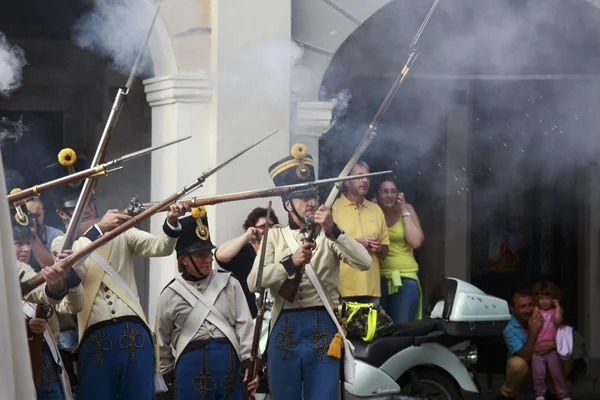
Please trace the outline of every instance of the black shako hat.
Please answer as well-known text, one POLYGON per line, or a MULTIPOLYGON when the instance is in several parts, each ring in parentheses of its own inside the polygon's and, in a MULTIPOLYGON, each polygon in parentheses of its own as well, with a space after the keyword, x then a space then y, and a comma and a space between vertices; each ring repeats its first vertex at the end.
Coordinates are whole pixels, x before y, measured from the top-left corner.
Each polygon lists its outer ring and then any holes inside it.
POLYGON ((192 215, 184 217, 179 220, 182 230, 178 238, 175 249, 177 256, 214 249, 215 247, 211 241, 206 211, 204 207, 193 207, 191 211, 192 215))
MULTIPOLYGON (((268 171, 276 187, 277 186, 283 186, 311 182, 315 181, 315 171, 312 157, 307 152, 306 145, 298 143, 293 145, 290 152, 290 155, 278 161, 270 166, 268 171)), ((318 196, 318 191, 316 187, 314 187, 282 195, 282 200, 289 200, 293 198, 297 198, 311 196, 318 196)))
MULTIPOLYGON (((88 166, 87 160, 85 156, 77 156, 74 150, 65 147, 58 155, 58 162, 50 165, 44 168, 37 173, 38 180, 42 183, 65 177, 71 174, 85 170, 88 166)), ((53 201, 56 209, 71 208, 76 207, 83 185, 84 179, 59 186, 49 190, 49 195, 53 201)))
MULTIPOLYGON (((28 238, 32 239, 33 235, 30 228, 32 220, 35 216, 29 212, 25 204, 28 199, 24 199, 11 205, 9 209, 13 236, 15 238, 28 238)), ((21 174, 13 170, 7 169, 5 172, 5 176, 6 184, 9 194, 12 194, 21 191, 25 186, 25 181, 21 174)))
POLYGON ((24 204, 13 207, 10 208, 13 238, 18 238, 33 239, 33 234, 31 231, 30 225, 34 216, 29 212, 24 204))

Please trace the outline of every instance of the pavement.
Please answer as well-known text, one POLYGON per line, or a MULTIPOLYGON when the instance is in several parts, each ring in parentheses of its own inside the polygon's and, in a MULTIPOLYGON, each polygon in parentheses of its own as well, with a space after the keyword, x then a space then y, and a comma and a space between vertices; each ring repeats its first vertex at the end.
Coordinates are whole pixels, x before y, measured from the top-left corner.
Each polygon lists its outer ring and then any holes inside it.
MULTIPOLYGON (((600 400, 600 383, 595 382, 590 379, 586 379, 576 384, 568 384, 568 389, 572 400, 600 400)), ((484 389, 485 393, 481 395, 465 394, 464 400, 494 400, 499 393, 503 377, 502 375, 494 375, 492 386, 492 393, 487 394, 487 389, 488 387, 485 375, 479 375, 479 379, 482 387, 484 389)), ((518 397, 518 400, 535 400, 535 394, 524 394, 518 397)))

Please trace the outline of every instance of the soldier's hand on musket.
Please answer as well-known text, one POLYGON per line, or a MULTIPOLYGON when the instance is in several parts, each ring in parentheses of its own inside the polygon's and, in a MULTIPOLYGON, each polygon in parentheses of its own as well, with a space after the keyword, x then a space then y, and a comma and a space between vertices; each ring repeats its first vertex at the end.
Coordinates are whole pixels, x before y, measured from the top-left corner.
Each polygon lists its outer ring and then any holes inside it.
POLYGON ((185 215, 190 209, 190 205, 177 202, 169 206, 170 208, 167 214, 167 221, 171 226, 176 227, 178 223, 178 218, 185 215))
POLYGON ((247 389, 251 396, 254 396, 258 388, 258 383, 259 379, 258 374, 252 381, 248 382, 249 370, 247 369, 246 368, 243 381, 246 385, 247 389))
POLYGON ((300 267, 310 262, 312 257, 312 253, 311 249, 314 243, 310 242, 307 242, 298 248, 292 256, 292 261, 296 267, 300 267))
MULTIPOLYGON (((52 254, 55 260, 55 263, 58 263, 68 257, 72 254, 73 254, 73 250, 69 249, 65 249, 61 252, 59 253, 53 249, 52 254)), ((71 268, 70 266, 64 269, 66 275, 67 275, 71 272, 71 268)))
POLYGON ((325 205, 321 205, 315 213, 314 222, 322 226, 322 228, 327 235, 331 235, 334 225, 333 217, 332 214, 331 209, 327 208, 325 205))
POLYGON ((132 218, 132 216, 127 215, 120 213, 118 209, 112 209, 107 211, 105 215, 101 218, 97 225, 103 234, 111 231, 132 218))
POLYGON ((41 318, 31 318, 29 322, 29 326, 31 330, 34 334, 43 334, 47 328, 47 322, 45 319, 41 318))
POLYGON ((59 262, 73 254, 73 250, 69 249, 64 249, 63 251, 59 253, 56 250, 52 251, 52 253, 57 263, 58 262, 59 262))
POLYGON ((66 284, 64 280, 67 275, 66 271, 54 265, 51 266, 47 266, 42 268, 40 272, 46 282, 49 291, 56 294, 63 293, 66 289, 66 284))

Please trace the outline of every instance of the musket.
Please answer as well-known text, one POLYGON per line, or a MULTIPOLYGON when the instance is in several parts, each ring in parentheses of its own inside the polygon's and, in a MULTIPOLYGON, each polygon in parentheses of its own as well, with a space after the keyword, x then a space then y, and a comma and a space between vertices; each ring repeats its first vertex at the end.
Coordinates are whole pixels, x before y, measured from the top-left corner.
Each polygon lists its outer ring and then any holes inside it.
MULTIPOLYGON (((29 345, 30 357, 30 361, 31 361, 33 378, 35 387, 39 387, 42 370, 43 334, 33 334, 33 337, 29 345)), ((45 304, 37 304, 35 314, 35 318, 41 318, 47 320, 53 313, 53 308, 45 304)))
MULTIPOLYGON (((265 289, 262 285, 262 278, 265 260, 266 248, 268 235, 271 223, 270 222, 272 207, 272 201, 269 201, 267 210, 265 230, 264 231, 261 244, 261 252, 257 276, 257 285, 259 289, 259 297, 257 303, 258 311, 254 327, 254 332, 250 356, 250 364, 248 382, 251 382, 258 375, 260 363, 259 356, 259 345, 262 328, 264 309, 265 289)), ((246 400, 253 399, 247 388, 244 396, 246 400)))
MULTIPOLYGON (((211 205, 215 205, 220 203, 260 198, 276 197, 313 187, 342 181, 383 175, 393 173, 392 169, 386 171, 376 172, 365 174, 346 177, 338 177, 330 178, 303 183, 281 186, 273 188, 245 191, 219 195, 215 195, 203 197, 196 197, 189 199, 181 200, 178 202, 191 207, 195 207, 211 205)), ((138 202, 136 197, 130 201, 129 206, 118 211, 124 214, 133 216, 138 215, 159 203, 156 202, 144 203, 138 202)), ((166 206, 156 212, 161 212, 168 211, 169 207, 166 206)))
POLYGON ((76 181, 90 177, 105 176, 112 172, 122 169, 125 162, 130 161, 136 158, 191 138, 190 136, 184 138, 175 140, 158 146, 150 147, 130 153, 109 162, 50 181, 22 190, 17 191, 8 195, 7 199, 9 203, 13 203, 12 206, 18 206, 31 197, 38 196, 41 192, 76 181))
MULTIPOLYGON (((77 252, 72 254, 56 263, 55 266, 65 270, 75 263, 86 257, 95 250, 121 234, 130 228, 153 215, 160 210, 167 208, 186 194, 202 186, 206 179, 248 151, 272 136, 279 131, 277 130, 255 143, 240 151, 221 163, 206 171, 192 183, 186 186, 162 201, 109 232, 106 233, 99 238, 77 252)), ((42 274, 37 274, 36 276, 21 284, 21 291, 23 296, 35 289, 45 282, 42 274)))
MULTIPOLYGON (((414 38, 410 46, 410 53, 407 61, 403 67, 369 126, 350 159, 340 174, 340 177, 348 176, 359 159, 375 137, 377 125, 380 121, 400 86, 405 80, 407 75, 418 56, 416 45, 425 27, 438 4, 439 0, 435 0, 419 29, 414 38)), ((285 280, 279 290, 279 295, 289 302, 293 302, 297 293, 303 273, 303 268, 301 273, 297 273, 293 279, 285 280)), ((306 233, 304 237, 305 242, 310 242, 314 243, 321 230, 321 226, 312 222, 308 221, 303 229, 306 233)), ((331 208, 337 197, 341 188, 341 184, 339 181, 332 189, 324 204, 326 207, 331 208)))
MULTIPOLYGON (((122 105, 128 95, 136 73, 148 43, 152 31, 159 13, 162 2, 159 2, 153 19, 142 47, 135 61, 125 86, 118 90, 107 121, 105 126, 93 159, 90 166, 92 168, 97 166, 103 163, 105 158, 112 131, 115 126, 121 111, 122 105)), ((93 177, 88 177, 84 182, 77 203, 70 220, 60 252, 66 249, 71 249, 75 239, 79 224, 89 203, 97 179, 93 177)))

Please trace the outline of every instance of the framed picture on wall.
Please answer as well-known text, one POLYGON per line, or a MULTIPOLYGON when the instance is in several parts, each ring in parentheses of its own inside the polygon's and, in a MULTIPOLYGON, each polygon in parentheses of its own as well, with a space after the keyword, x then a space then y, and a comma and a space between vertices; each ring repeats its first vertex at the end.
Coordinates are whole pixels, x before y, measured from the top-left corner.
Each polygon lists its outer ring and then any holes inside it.
POLYGON ((491 226, 489 238, 489 270, 495 272, 514 272, 519 271, 522 267, 523 229, 522 217, 510 216, 491 226))

